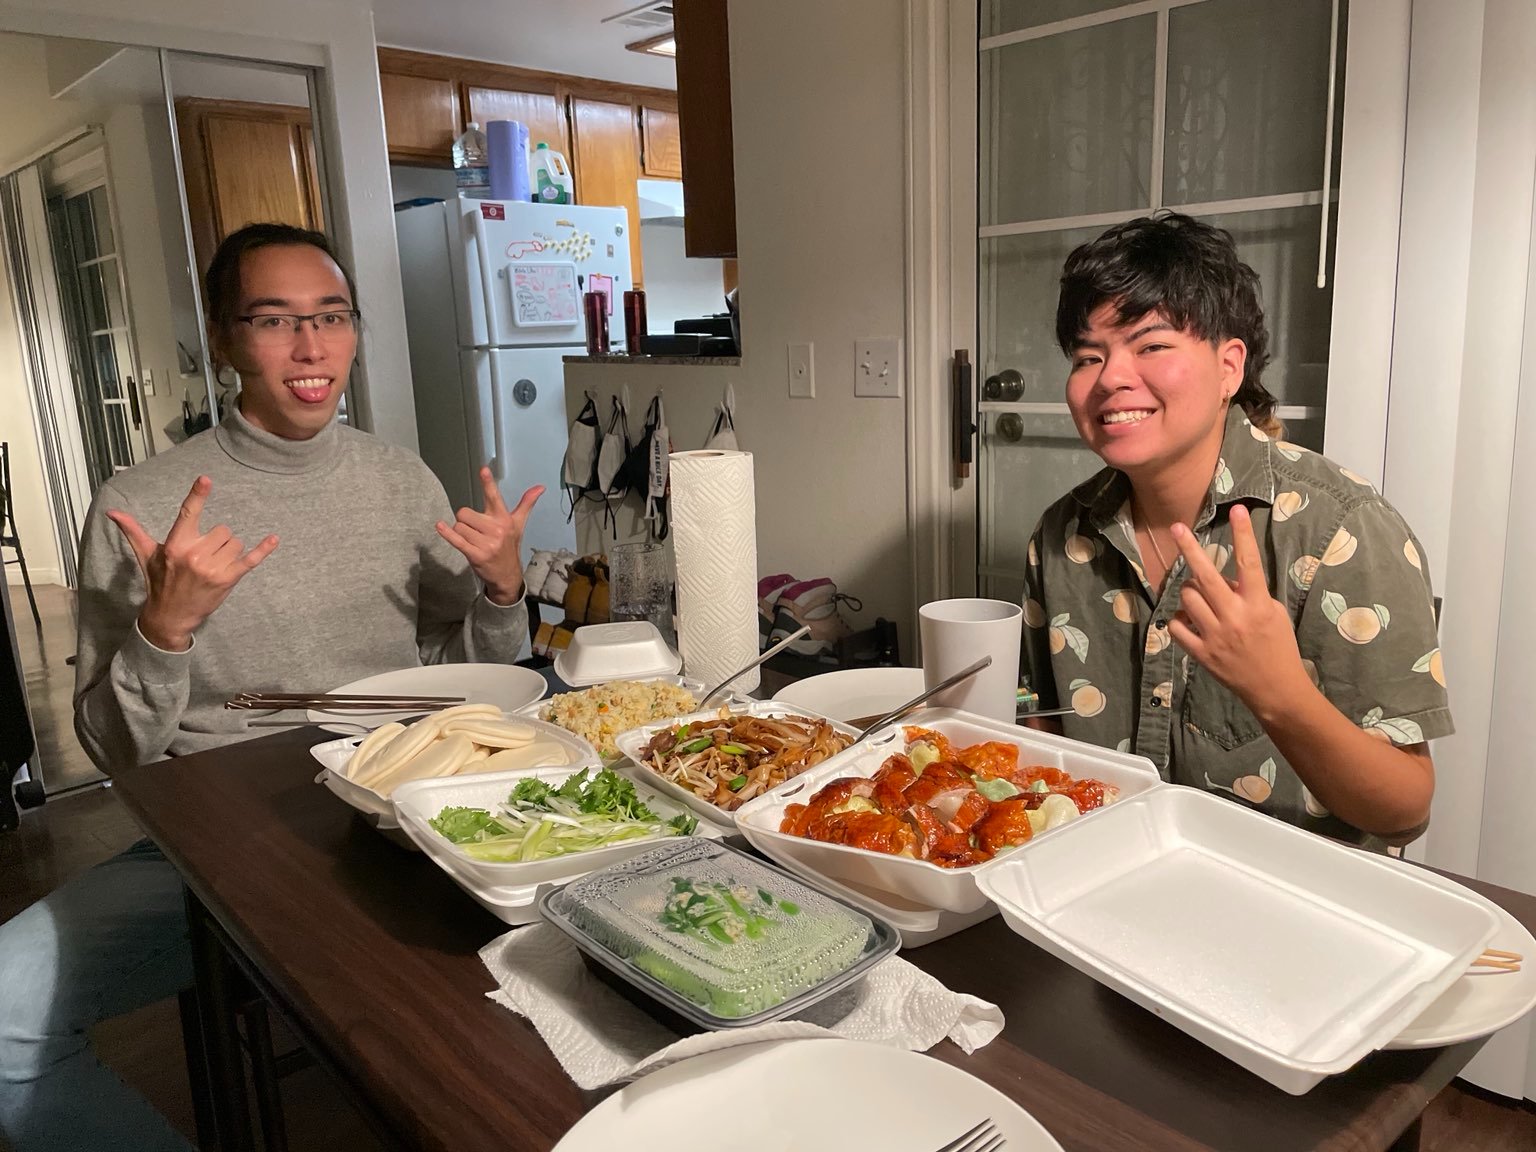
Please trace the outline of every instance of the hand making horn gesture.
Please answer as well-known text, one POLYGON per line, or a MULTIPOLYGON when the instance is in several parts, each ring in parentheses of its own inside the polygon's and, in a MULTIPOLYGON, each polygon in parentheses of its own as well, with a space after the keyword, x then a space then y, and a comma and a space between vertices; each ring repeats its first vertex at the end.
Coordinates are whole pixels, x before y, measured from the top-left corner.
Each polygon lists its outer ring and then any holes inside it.
POLYGON ((163 543, 157 542, 130 513, 112 509, 105 514, 118 526, 134 553, 146 581, 147 595, 138 619, 140 631, 151 644, 166 651, 184 651, 190 646, 193 633, 223 602, 237 583, 278 547, 278 537, 269 535, 248 551, 223 523, 203 534, 198 523, 212 485, 208 476, 200 476, 194 483, 163 543))
POLYGON ((460 508, 452 525, 439 521, 436 526, 438 533, 464 555, 485 586, 485 593, 492 602, 505 605, 515 603, 523 592, 523 569, 520 552, 527 519, 537 500, 545 490, 541 485, 526 490, 515 509, 508 510, 489 467, 481 467, 480 476, 485 499, 484 513, 468 508, 460 508))
POLYGON ((1168 626, 1173 640, 1249 707, 1290 670, 1303 669, 1293 624, 1285 605, 1271 595, 1263 569, 1261 555, 1247 508, 1234 504, 1230 515, 1237 580, 1223 578, 1188 526, 1177 524, 1171 530, 1190 572, 1181 592, 1181 609, 1168 626))

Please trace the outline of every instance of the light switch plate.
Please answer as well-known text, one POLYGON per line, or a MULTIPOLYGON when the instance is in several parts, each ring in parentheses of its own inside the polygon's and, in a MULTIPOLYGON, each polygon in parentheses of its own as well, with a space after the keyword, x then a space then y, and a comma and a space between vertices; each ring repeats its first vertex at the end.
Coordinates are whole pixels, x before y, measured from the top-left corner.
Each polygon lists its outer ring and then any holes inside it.
POLYGON ((855 341, 855 395, 862 397, 900 398, 901 394, 901 340, 897 338, 870 338, 855 341))
POLYGON ((803 344, 789 344, 788 349, 788 364, 789 396, 795 398, 815 398, 813 344, 803 344))

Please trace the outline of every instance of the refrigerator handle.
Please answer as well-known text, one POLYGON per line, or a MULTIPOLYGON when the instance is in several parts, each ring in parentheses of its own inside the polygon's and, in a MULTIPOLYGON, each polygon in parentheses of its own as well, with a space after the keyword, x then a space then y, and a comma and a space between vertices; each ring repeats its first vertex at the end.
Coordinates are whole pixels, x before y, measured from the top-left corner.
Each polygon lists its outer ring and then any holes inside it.
MULTIPOLYGON (((494 350, 487 353, 489 359, 494 455, 488 465, 499 484, 507 478, 507 464, 502 406, 503 401, 499 359, 494 350)), ((475 219, 475 239, 481 274, 480 278, 484 304, 487 338, 494 342, 495 328, 495 311, 492 268, 484 219, 477 214, 475 219)))

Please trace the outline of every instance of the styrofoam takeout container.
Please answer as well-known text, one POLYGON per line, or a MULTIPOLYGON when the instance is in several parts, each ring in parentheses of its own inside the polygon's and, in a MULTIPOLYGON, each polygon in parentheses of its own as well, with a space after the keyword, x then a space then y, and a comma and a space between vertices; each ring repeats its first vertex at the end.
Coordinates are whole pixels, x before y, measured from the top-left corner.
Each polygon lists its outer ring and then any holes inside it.
POLYGON ((728 705, 734 714, 768 718, 795 717, 827 721, 834 730, 855 738, 860 734, 859 729, 831 719, 812 709, 771 701, 732 698, 710 709, 652 722, 620 734, 614 741, 618 749, 635 767, 639 779, 683 804, 703 819, 729 827, 733 826, 733 814, 655 772, 643 759, 643 750, 657 732, 699 720, 712 720, 718 715, 719 707, 728 705))
POLYGON ((633 680, 677 675, 682 665, 680 655, 668 646, 656 626, 648 621, 622 621, 584 626, 576 629, 567 648, 559 652, 554 659, 554 672, 565 683, 574 687, 583 687, 614 680, 633 680))
POLYGON ((831 879, 793 861, 780 861, 781 866, 820 889, 838 897, 891 925, 900 934, 902 949, 913 949, 941 940, 998 915, 999 910, 991 901, 968 913, 957 913, 929 907, 907 898, 865 887, 831 879))
MULTIPOLYGON (((325 769, 316 780, 366 818, 368 822, 396 843, 414 850, 415 844, 402 832, 390 799, 347 778, 342 770, 365 736, 353 736, 313 745, 309 752, 325 769)), ((527 724, 535 730, 536 737, 556 742, 565 748, 570 762, 554 769, 566 768, 568 774, 583 766, 600 764, 600 758, 589 743, 565 729, 528 716, 516 715, 517 722, 527 724)), ((470 779, 474 772, 447 779, 470 779)))
MULTIPOLYGON (((843 777, 872 777, 893 753, 904 750, 906 726, 925 727, 945 735, 957 748, 994 740, 1019 746, 1021 765, 1037 764, 1060 768, 1076 779, 1094 778, 1119 788, 1117 803, 1161 784, 1152 761, 948 708, 922 711, 747 803, 735 813, 738 830, 760 851, 806 875, 818 876, 895 895, 929 908, 964 914, 986 907, 987 898, 977 886, 976 875, 985 864, 949 869, 924 860, 807 839, 779 831, 788 805, 807 802, 821 786, 843 777)), ((1062 828, 1097 818, 1100 810, 1092 810, 1062 828)), ((1039 834, 1043 838, 1059 833, 1060 828, 1039 834)))
MULTIPOLYGON (((584 852, 525 862, 495 862, 479 860, 435 831, 429 824, 443 809, 454 805, 494 810, 523 779, 539 779, 556 786, 580 770, 581 766, 547 766, 511 771, 418 780, 402 784, 393 794, 393 805, 399 825, 420 849, 434 848, 451 860, 454 875, 473 882, 479 890, 528 887, 551 882, 562 882, 629 857, 673 836, 625 841, 584 852)), ((666 821, 683 812, 682 806, 639 781, 635 787, 640 800, 666 821)), ((721 832, 700 823, 700 835, 718 838, 721 832)), ((591 767, 593 776, 602 769, 591 767)))
POLYGON ((1282 1090, 1299 1095, 1390 1041, 1465 972, 1499 926, 1489 908, 1392 864, 1198 790, 1170 785, 1122 800, 1092 819, 1069 825, 1071 835, 1043 837, 981 867, 976 882, 1018 934, 1153 1012, 1282 1090))

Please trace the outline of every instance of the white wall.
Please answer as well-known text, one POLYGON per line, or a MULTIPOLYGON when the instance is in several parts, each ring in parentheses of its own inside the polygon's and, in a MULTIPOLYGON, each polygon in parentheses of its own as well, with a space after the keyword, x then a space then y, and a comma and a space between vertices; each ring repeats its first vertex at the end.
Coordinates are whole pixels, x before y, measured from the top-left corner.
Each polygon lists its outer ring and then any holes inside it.
POLYGON ((687 258, 685 250, 682 220, 670 222, 644 222, 641 226, 641 241, 647 313, 647 329, 650 334, 671 334, 675 320, 713 315, 726 310, 722 260, 706 258, 687 258))
MULTIPOLYGON (((13 497, 18 533, 25 546, 30 573, 36 583, 58 583, 61 575, 26 381, 21 368, 21 354, 4 263, 0 260, 0 439, 10 444, 13 497)), ((49 83, 44 43, 29 37, 0 35, 0 106, 9 110, 0 120, 0 172, 88 120, 88 112, 77 101, 48 99, 49 83)), ((7 579, 20 581, 19 569, 7 567, 7 579)))
POLYGON ((851 622, 866 627, 879 615, 898 621, 903 654, 915 652, 906 506, 905 407, 902 401, 854 397, 854 340, 865 337, 902 335, 904 328, 904 6, 896 0, 853 0, 835 5, 789 0, 770 5, 734 0, 729 5, 743 357, 740 367, 568 365, 567 406, 574 416, 584 387, 597 391, 605 418, 607 397, 628 382, 632 390, 631 428, 638 435, 644 400, 662 386, 677 449, 700 447, 727 381, 736 387, 740 446, 755 453, 759 574, 790 572, 801 578, 827 576, 865 604, 851 622), (817 396, 800 400, 788 397, 787 344, 813 343, 817 396), (816 180, 807 179, 799 160, 816 157, 816 180))
POLYGON ((770 4, 733 0, 729 4, 743 360, 736 384, 743 438, 755 446, 761 572, 789 571, 803 578, 825 575, 865 601, 864 621, 882 615, 899 621, 904 654, 915 649, 906 514, 905 406, 902 401, 853 397, 854 340, 865 337, 900 337, 904 329, 905 46, 903 5, 897 0, 848 0, 834 5, 798 0, 770 4), (792 400, 787 393, 787 344, 813 342, 817 397, 792 400), (808 157, 815 160, 815 179, 806 178, 808 157))
POLYGON ((457 194, 454 172, 450 169, 411 165, 390 165, 391 197, 392 203, 417 198, 453 199, 457 194))
POLYGON ((365 0, 273 0, 257 6, 234 0, 213 0, 193 6, 178 0, 0 0, 0 30, 59 36, 87 27, 95 37, 116 42, 323 67, 317 122, 327 147, 322 158, 332 190, 332 230, 344 255, 351 261, 361 297, 369 302, 371 322, 363 336, 362 372, 353 391, 355 421, 388 439, 415 448, 416 436, 398 258, 391 210, 390 187, 371 10, 365 0))

